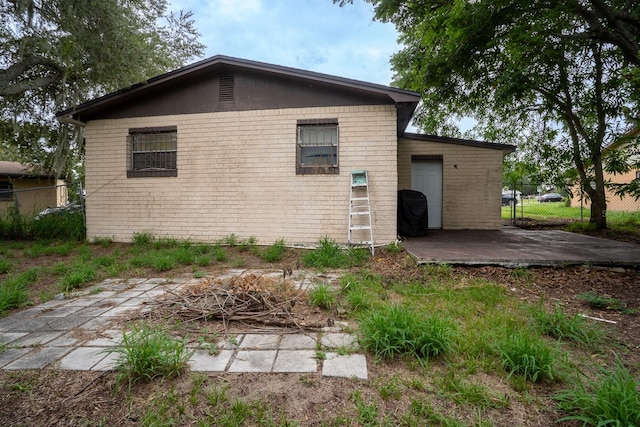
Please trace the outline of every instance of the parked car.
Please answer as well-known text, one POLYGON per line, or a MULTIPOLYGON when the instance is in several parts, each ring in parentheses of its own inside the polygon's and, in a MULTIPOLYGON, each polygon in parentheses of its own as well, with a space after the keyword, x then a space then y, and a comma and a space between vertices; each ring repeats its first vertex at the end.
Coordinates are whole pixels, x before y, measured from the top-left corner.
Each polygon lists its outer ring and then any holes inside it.
POLYGON ((69 214, 78 213, 82 212, 83 206, 79 201, 75 201, 77 202, 72 202, 64 206, 57 207, 51 208, 47 208, 42 211, 36 215, 35 219, 38 220, 48 216, 69 214))
POLYGON ((546 193, 548 194, 541 195, 538 200, 540 203, 551 202, 559 202, 563 200, 563 196, 557 193, 546 193))
POLYGON ((504 206, 512 206, 518 203, 517 195, 515 198, 512 192, 503 192, 502 195, 502 200, 501 205, 504 206))

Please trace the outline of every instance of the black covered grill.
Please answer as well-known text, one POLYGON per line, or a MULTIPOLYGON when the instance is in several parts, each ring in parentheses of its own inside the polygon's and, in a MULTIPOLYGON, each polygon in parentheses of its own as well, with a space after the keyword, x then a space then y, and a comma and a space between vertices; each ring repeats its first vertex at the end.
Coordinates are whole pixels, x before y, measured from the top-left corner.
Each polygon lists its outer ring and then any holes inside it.
POLYGON ((426 196, 421 192, 413 190, 398 190, 398 197, 397 224, 397 231, 399 236, 408 237, 418 237, 427 235, 428 229, 428 206, 426 196))

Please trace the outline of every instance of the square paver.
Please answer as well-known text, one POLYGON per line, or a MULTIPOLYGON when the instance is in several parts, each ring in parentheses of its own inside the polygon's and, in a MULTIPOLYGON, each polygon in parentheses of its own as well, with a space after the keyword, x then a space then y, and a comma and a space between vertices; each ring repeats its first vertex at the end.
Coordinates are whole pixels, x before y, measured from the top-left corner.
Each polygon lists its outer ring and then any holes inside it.
POLYGON ((297 334, 291 334, 287 335, 283 335, 282 339, 279 346, 280 349, 291 350, 303 350, 301 349, 315 350, 317 345, 317 339, 313 333, 313 335, 297 334))
POLYGON ((72 315, 78 311, 82 309, 82 306, 76 305, 62 305, 46 311, 42 313, 42 318, 59 317, 66 317, 72 315))
POLYGON ((222 350, 216 355, 212 355, 206 350, 195 350, 188 363, 192 371, 215 371, 220 372, 225 371, 233 355, 233 350, 222 350))
POLYGON ((123 332, 118 330, 106 330, 100 334, 101 336, 92 340, 85 342, 82 346, 89 347, 112 347, 120 345, 123 337, 123 332))
POLYGON ((271 372, 277 352, 276 350, 253 350, 249 351, 238 351, 234 360, 228 370, 228 372, 271 372))
POLYGON ((78 316, 74 315, 74 316, 65 317, 56 319, 51 319, 52 321, 48 324, 48 328, 55 331, 67 331, 71 329, 75 328, 93 319, 93 316, 78 316))
POLYGON ((20 346, 34 346, 47 343, 63 335, 63 332, 59 331, 37 331, 25 335, 22 337, 15 340, 10 344, 20 346))
POLYGON ((94 347, 90 348, 86 347, 80 347, 73 350, 61 359, 59 365, 60 369, 69 370, 90 370, 93 366, 97 365, 100 361, 106 357, 105 348, 103 347, 94 347))
POLYGON ((133 310, 135 309, 130 306, 121 306, 119 305, 115 307, 101 314, 100 313, 100 317, 113 317, 123 315, 123 314, 133 310))
POLYGON ((263 349, 261 350, 277 349, 280 340, 280 336, 275 334, 246 334, 240 343, 238 348, 243 349, 263 349))
POLYGON ((330 377, 338 377, 366 379, 368 378, 366 359, 363 354, 339 355, 336 353, 327 353, 327 357, 323 363, 322 375, 330 377))
POLYGON ((273 369, 273 372, 278 372, 282 373, 287 372, 317 372, 317 363, 315 350, 280 350, 277 354, 273 369))
POLYGON ((332 348, 358 349, 357 341, 355 336, 351 334, 345 333, 326 333, 322 335, 321 343, 323 347, 332 348))
POLYGON ((18 369, 39 369, 44 367, 57 360, 69 351, 69 348, 59 347, 44 347, 40 348, 37 348, 3 367, 3 369, 11 370, 18 369))
POLYGON ((68 332, 53 340, 47 343, 47 346, 52 347, 74 347, 82 340, 77 338, 73 332, 68 332))
POLYGON ((33 348, 9 348, 0 353, 0 368, 1 368, 10 363, 29 352, 33 350, 33 348))
POLYGON ((116 369, 118 365, 118 362, 120 355, 116 353, 107 353, 105 357, 99 362, 90 369, 96 371, 111 371, 116 369))
POLYGON ((24 336, 27 335, 27 332, 0 332, 0 344, 6 344, 10 343, 15 340, 24 336))

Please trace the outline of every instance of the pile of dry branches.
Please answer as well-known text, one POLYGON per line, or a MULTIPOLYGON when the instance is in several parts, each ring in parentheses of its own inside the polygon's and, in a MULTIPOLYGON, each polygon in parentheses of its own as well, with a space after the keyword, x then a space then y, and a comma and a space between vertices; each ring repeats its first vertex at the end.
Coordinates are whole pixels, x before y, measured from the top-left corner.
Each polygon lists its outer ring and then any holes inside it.
POLYGON ((179 293, 171 292, 162 299, 155 300, 152 304, 156 306, 154 312, 179 318, 184 322, 215 320, 222 320, 225 324, 230 321, 256 322, 276 326, 298 326, 292 314, 293 308, 298 301, 306 300, 306 295, 304 291, 298 290, 292 281, 281 278, 275 278, 251 273, 232 277, 227 279, 205 280, 200 284, 190 287, 179 293))

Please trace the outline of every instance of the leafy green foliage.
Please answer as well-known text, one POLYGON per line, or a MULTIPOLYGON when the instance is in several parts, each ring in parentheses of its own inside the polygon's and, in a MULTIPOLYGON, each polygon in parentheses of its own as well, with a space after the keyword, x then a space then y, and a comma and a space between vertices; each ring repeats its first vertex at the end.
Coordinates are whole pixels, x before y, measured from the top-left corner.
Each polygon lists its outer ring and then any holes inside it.
POLYGON ((392 66, 396 74, 395 85, 420 92, 423 98, 414 119, 425 133, 455 136, 463 136, 459 125, 464 117, 473 117, 479 124, 466 135, 492 141, 518 144, 524 163, 539 165, 533 172, 539 182, 552 182, 561 188, 567 185, 567 179, 578 180, 592 203, 590 220, 599 228, 606 228, 606 206, 602 156, 603 147, 625 137, 638 119, 636 112, 640 98, 639 38, 622 36, 627 32, 638 34, 640 22, 635 18, 640 11, 635 3, 523 2, 505 2, 500 0, 435 2, 401 2, 393 0, 374 0, 375 18, 396 25, 402 49, 392 56, 392 66), (614 23, 623 17, 630 19, 622 27, 614 23))
POLYGON ((201 55, 205 49, 198 39, 191 12, 170 12, 168 0, 150 1, 104 1, 92 3, 89 8, 83 0, 23 0, 0 3, 0 55, 2 66, 0 77, 0 139, 5 142, 15 156, 63 175, 82 157, 82 133, 54 120, 55 113, 97 96, 137 83, 176 68, 201 55))
POLYGON ((603 372, 603 378, 596 380, 589 380, 585 383, 581 381, 572 389, 558 393, 555 397, 559 402, 559 407, 563 410, 572 414, 558 421, 566 421, 575 420, 583 423, 583 426, 603 426, 607 425, 624 426, 631 426, 640 425, 640 400, 639 383, 622 364, 619 359, 616 359, 616 368, 611 372, 603 372))

